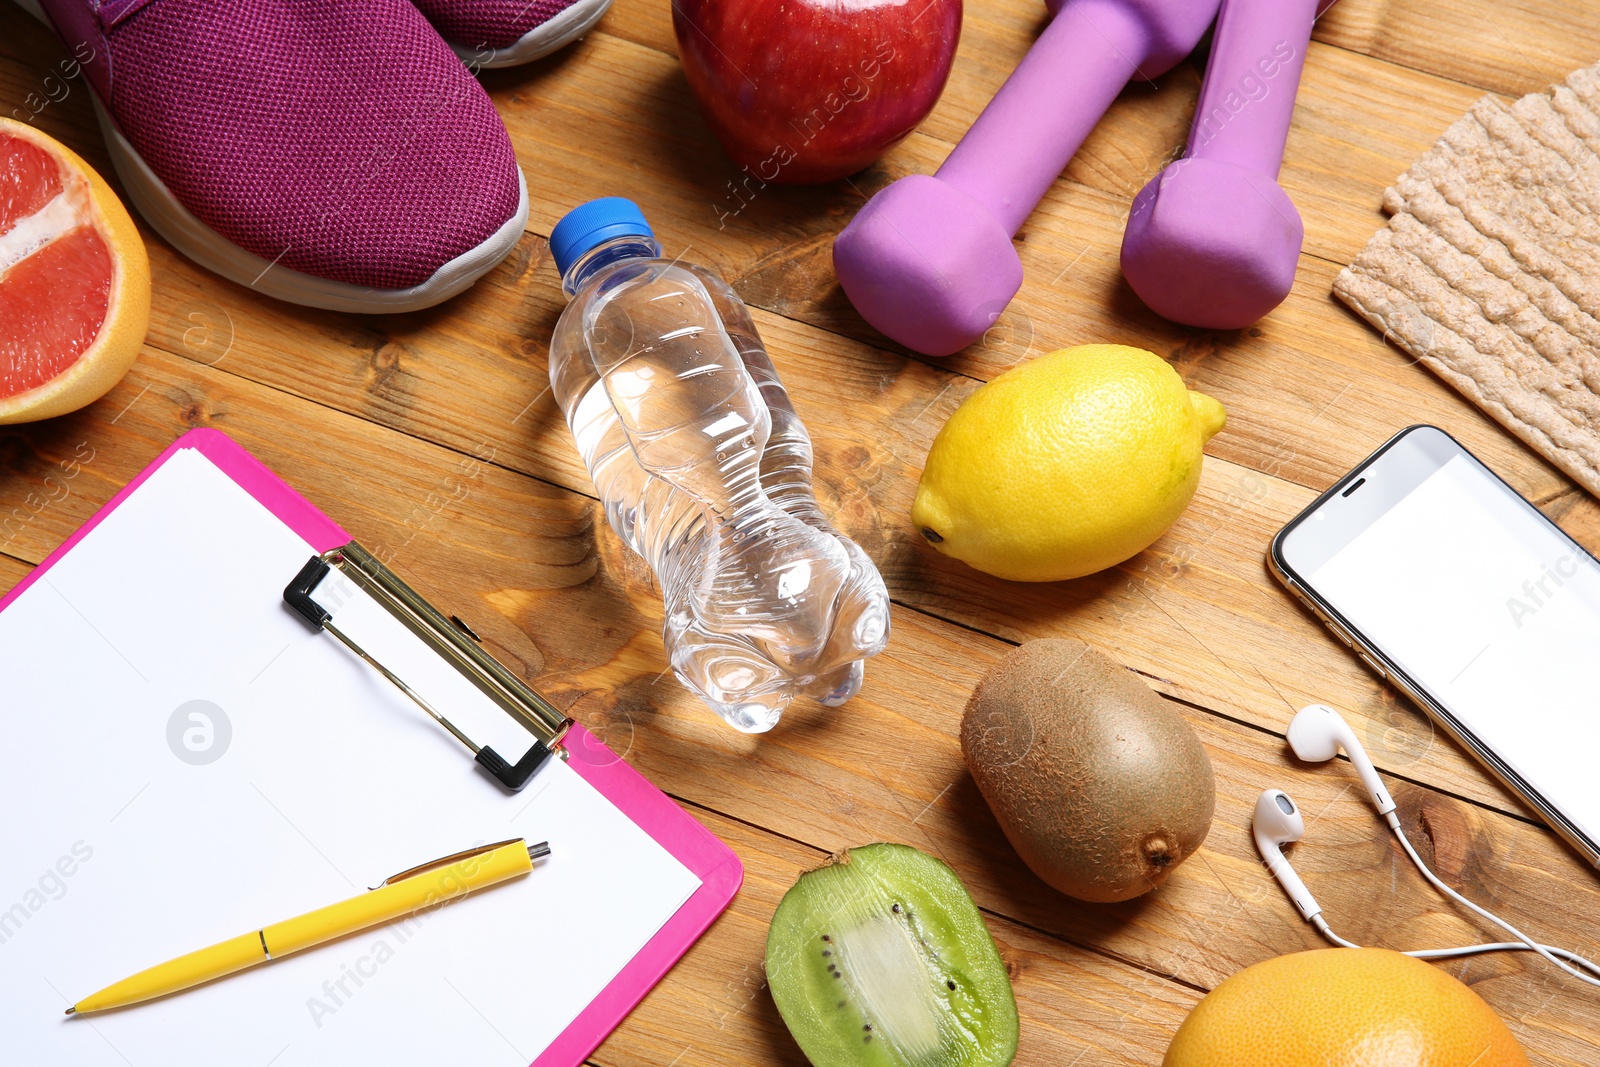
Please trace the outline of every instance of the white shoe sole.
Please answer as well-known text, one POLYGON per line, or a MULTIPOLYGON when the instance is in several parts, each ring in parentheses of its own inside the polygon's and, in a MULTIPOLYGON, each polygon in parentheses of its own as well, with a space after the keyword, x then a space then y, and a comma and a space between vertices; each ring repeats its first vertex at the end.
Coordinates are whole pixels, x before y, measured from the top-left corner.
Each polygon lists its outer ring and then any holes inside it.
POLYGON ((468 67, 475 70, 501 68, 528 63, 546 56, 588 33, 600 20, 610 7, 612 0, 578 0, 574 4, 530 31, 517 41, 504 48, 471 47, 446 41, 468 67))
MULTIPOLYGON (((245 250, 212 229, 183 206, 127 140, 94 93, 90 94, 116 172, 127 196, 152 228, 184 255, 216 274, 281 301, 330 310, 363 313, 398 313, 431 307, 461 293, 509 255, 524 233, 529 207, 525 178, 518 167, 519 197, 515 212, 486 241, 441 266, 433 275, 419 285, 402 289, 374 289, 294 271, 245 250)), ((49 21, 35 0, 14 0, 48 27, 49 21)))

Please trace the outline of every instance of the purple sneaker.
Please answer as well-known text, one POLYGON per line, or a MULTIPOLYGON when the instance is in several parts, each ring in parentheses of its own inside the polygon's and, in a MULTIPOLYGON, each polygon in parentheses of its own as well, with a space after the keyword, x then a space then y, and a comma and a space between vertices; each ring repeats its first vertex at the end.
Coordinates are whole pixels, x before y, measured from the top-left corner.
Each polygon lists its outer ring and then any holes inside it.
POLYGON ((186 256, 227 278, 288 302, 347 311, 392 313, 430 306, 457 294, 501 261, 522 237, 528 209, 527 190, 505 128, 481 86, 407 0, 17 0, 53 26, 88 76, 100 123, 126 194, 155 230, 186 256))
POLYGON ((525 63, 544 57, 589 32, 599 21, 613 0, 412 0, 461 59, 472 69, 504 67, 525 63))

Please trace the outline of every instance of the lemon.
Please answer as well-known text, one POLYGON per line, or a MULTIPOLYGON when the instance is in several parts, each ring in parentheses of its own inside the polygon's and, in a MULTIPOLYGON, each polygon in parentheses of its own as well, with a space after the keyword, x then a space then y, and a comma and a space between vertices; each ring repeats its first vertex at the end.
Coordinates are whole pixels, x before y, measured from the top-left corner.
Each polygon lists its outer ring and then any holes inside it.
POLYGON ((1122 345, 1088 345, 1057 351, 1005 372, 971 395, 946 422, 933 442, 913 503, 912 522, 940 551, 996 577, 1022 581, 1055 581, 1087 575, 1124 561, 1154 542, 1181 515, 1198 486, 1204 443, 1225 424, 1225 412, 1217 400, 1189 389, 1165 361, 1150 351, 1122 345))
POLYGON ((1478 994, 1449 974, 1423 961, 1378 948, 1332 948, 1294 953, 1255 964, 1226 979, 1202 999, 1180 1026, 1163 1061, 1164 1067, 1527 1067, 1528 1061, 1512 1033, 1478 994))

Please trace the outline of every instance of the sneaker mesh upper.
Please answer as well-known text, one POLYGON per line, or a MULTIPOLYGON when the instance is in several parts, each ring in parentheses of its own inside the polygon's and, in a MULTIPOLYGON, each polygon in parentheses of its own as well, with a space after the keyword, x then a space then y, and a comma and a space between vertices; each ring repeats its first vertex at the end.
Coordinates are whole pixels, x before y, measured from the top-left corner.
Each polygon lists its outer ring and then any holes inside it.
POLYGON ((412 0, 446 39, 467 50, 482 48, 506 48, 517 42, 520 38, 572 5, 576 0, 412 0))
POLYGON ((441 265, 483 243, 516 212, 519 195, 515 157, 507 133, 486 93, 408 0, 156 0, 108 31, 112 113, 127 139, 185 207, 229 240, 271 262, 312 275, 379 289, 407 288, 426 281, 441 265))

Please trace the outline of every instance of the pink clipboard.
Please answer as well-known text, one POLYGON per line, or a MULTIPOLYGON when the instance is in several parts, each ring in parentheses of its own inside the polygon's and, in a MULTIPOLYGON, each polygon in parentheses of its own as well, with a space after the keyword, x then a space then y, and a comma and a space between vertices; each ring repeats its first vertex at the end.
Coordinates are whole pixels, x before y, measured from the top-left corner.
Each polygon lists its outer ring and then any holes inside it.
MULTIPOLYGON (((743 867, 737 855, 585 729, 575 723, 563 743, 569 767, 701 880, 701 886, 530 1067, 576 1067, 597 1047, 725 909, 743 882, 743 867)), ((44 574, 180 449, 191 449, 203 455, 319 553, 351 542, 351 536, 224 433, 203 427, 185 433, 0 600, 1 611, 44 574)))

